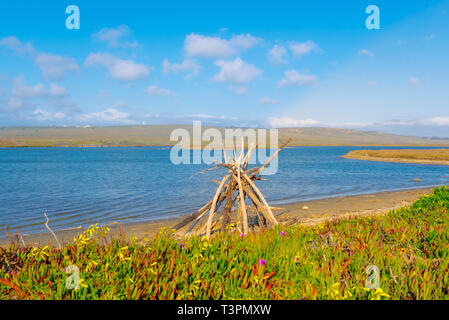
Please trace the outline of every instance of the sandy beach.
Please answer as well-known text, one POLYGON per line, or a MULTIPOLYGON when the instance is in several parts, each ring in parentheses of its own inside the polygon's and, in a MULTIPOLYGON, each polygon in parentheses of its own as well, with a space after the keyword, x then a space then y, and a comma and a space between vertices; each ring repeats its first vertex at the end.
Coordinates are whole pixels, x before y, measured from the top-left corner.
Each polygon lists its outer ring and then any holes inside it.
MULTIPOLYGON (((385 213, 390 210, 410 205, 421 196, 432 192, 433 188, 416 188, 416 189, 396 191, 387 191, 371 194, 336 197, 316 200, 296 202, 279 206, 273 211, 279 222, 283 225, 292 225, 297 224, 312 225, 328 220, 353 216, 357 216, 376 215, 385 213)), ((163 228, 171 228, 186 217, 180 216, 179 218, 145 222, 120 224, 116 223, 106 224, 111 228, 110 236, 116 237, 122 234, 126 237, 136 237, 141 241, 145 238, 150 238, 157 234, 163 228)), ((23 239, 27 246, 57 245, 50 233, 40 233, 42 234, 23 235, 23 239)), ((75 236, 83 230, 79 227, 55 232, 60 242, 64 243, 71 242, 75 236)), ((4 246, 9 242, 3 230, 0 241, 0 245, 4 246)))
POLYGON ((421 159, 417 160, 411 159, 389 158, 372 157, 368 156, 356 156, 346 155, 341 157, 346 158, 360 160, 373 161, 386 162, 407 163, 421 164, 440 165, 449 165, 449 161, 429 160, 423 160, 421 159))
POLYGON ((341 157, 343 158, 361 160, 386 162, 407 163, 420 164, 443 165, 449 165, 449 149, 413 150, 404 149, 390 150, 386 150, 353 150, 341 157))

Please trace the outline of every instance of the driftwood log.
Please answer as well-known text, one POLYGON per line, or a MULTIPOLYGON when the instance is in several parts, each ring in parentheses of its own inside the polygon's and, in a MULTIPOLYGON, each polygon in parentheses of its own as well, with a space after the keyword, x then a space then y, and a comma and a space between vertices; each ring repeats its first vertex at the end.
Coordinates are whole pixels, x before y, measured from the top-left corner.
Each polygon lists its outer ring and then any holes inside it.
POLYGON ((248 169, 249 160, 256 147, 251 145, 245 155, 243 140, 241 146, 241 151, 238 158, 234 147, 234 157, 226 159, 226 153, 223 146, 223 152, 225 161, 222 163, 217 163, 214 167, 203 172, 209 171, 216 168, 223 167, 228 169, 228 173, 220 181, 212 180, 214 182, 219 184, 214 196, 210 201, 197 211, 191 214, 182 221, 175 225, 173 229, 178 230, 184 227, 190 223, 191 224, 185 234, 187 238, 197 224, 201 222, 202 226, 197 228, 197 234, 206 233, 206 237, 209 239, 214 226, 221 222, 221 230, 223 231, 232 223, 232 210, 236 206, 238 211, 237 220, 237 227, 241 226, 243 235, 245 235, 251 232, 248 219, 248 209, 252 210, 256 212, 258 224, 261 229, 267 228, 271 226, 276 226, 278 222, 266 200, 259 188, 255 185, 254 181, 259 180, 266 180, 261 177, 263 169, 267 167, 284 147, 292 140, 290 138, 286 143, 282 144, 263 166, 248 169), (247 200, 252 204, 250 207, 246 203, 247 200), (219 211, 223 203, 223 210, 219 211), (213 220, 216 215, 216 221, 213 220))

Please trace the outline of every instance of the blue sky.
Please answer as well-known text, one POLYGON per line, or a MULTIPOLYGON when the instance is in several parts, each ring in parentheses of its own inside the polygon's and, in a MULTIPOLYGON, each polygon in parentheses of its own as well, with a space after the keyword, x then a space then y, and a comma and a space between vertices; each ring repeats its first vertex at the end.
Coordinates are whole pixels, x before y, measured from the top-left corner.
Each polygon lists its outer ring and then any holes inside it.
POLYGON ((449 136, 449 62, 449 1, 223 1, 129 1, 124 2, 102 1, 3 1, 0 5, 0 126, 32 125, 96 125, 180 123, 202 120, 204 124, 221 125, 276 127, 321 126, 374 130, 424 136, 449 136), (80 8, 80 30, 67 30, 65 8, 72 3, 80 8), (368 30, 365 25, 367 5, 377 5, 380 10, 380 30, 368 30))

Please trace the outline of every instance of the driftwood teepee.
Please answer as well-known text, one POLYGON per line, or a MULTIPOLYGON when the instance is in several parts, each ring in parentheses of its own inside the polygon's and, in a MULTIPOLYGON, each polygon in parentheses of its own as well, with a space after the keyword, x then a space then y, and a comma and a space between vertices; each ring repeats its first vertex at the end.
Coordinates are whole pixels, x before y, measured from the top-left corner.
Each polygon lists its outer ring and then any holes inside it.
POLYGON ((199 210, 189 216, 173 228, 178 230, 191 223, 185 234, 186 238, 194 230, 195 226, 201 225, 195 229, 197 234, 201 234, 206 233, 206 237, 209 239, 213 228, 221 222, 221 227, 224 231, 227 226, 231 224, 233 209, 236 205, 238 213, 236 219, 237 227, 242 226, 242 231, 245 235, 250 232, 248 211, 255 211, 257 223, 261 229, 273 226, 277 226, 278 222, 271 209, 258 187, 255 185, 254 181, 259 180, 266 180, 261 177, 262 170, 267 167, 277 155, 290 141, 290 138, 287 142, 280 146, 276 152, 270 157, 266 163, 259 167, 248 169, 248 165, 251 155, 257 147, 251 145, 245 155, 243 140, 241 146, 241 151, 238 158, 234 147, 234 157, 226 159, 226 153, 223 146, 224 163, 218 163, 212 168, 206 171, 221 167, 227 168, 228 172, 220 181, 212 180, 219 185, 213 198, 199 210), (247 199, 253 206, 247 206, 246 201, 247 199), (223 210, 219 211, 223 203, 223 210))

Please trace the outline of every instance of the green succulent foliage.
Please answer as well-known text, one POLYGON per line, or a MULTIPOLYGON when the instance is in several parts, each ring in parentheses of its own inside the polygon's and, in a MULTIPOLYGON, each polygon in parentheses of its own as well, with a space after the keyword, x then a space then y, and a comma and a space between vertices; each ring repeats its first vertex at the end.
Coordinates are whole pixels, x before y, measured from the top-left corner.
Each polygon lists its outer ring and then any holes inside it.
POLYGON ((139 242, 134 239, 107 239, 107 227, 92 226, 62 248, 26 248, 13 244, 0 250, 0 299, 449 299, 449 188, 440 186, 432 194, 423 196, 412 205, 375 217, 357 217, 333 221, 310 227, 299 226, 281 227, 242 237, 238 232, 222 233, 208 241, 197 236, 180 242, 169 229, 161 231, 157 237, 139 242), (379 268, 379 288, 368 288, 366 279, 372 276, 365 272, 370 264, 379 268), (68 278, 79 278, 77 287, 70 290, 66 284, 68 278), (72 271, 68 266, 76 266, 79 272, 76 276, 72 271))

